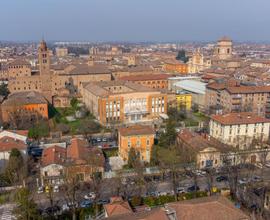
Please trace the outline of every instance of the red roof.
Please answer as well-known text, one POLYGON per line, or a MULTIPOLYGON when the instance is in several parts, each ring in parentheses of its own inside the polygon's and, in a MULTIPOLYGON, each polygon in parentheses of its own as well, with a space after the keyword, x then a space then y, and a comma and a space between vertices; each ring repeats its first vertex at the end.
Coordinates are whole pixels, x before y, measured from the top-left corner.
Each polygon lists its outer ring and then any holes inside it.
POLYGON ((148 135, 153 134, 154 136, 155 132, 153 128, 149 126, 135 125, 133 126, 132 126, 124 128, 120 128, 119 131, 120 135, 123 136, 142 135, 148 135))
POLYGON ((232 113, 221 115, 213 115, 211 116, 212 120, 216 121, 224 125, 230 125, 242 124, 246 124, 265 123, 270 123, 270 120, 263 117, 257 115, 253 113, 247 112, 242 112, 238 113, 232 113))
POLYGON ((23 141, 9 137, 5 136, 1 138, 0 139, 0 152, 3 152, 12 150, 13 148, 17 148, 19 150, 26 150, 27 146, 23 141))
POLYGON ((101 150, 97 148, 91 147, 91 148, 86 140, 77 138, 75 138, 71 140, 71 143, 69 147, 68 145, 67 152, 67 158, 72 162, 78 165, 87 163, 88 160, 95 160, 96 163, 98 163, 97 165, 103 166, 105 161, 104 156, 101 150))
POLYGON ((118 215, 124 214, 131 213, 133 212, 128 202, 123 200, 121 197, 114 197, 111 201, 111 203, 109 204, 104 205, 104 209, 105 209, 108 216, 108 217, 118 215))
POLYGON ((233 94, 234 92, 234 94, 251 93, 266 93, 270 92, 270 86, 234 86, 232 87, 227 87, 226 89, 229 93, 233 94))
POLYGON ((146 75, 134 75, 121 77, 120 80, 129 81, 139 81, 156 80, 166 80, 171 76, 167 74, 148 74, 146 75))
POLYGON ((41 162, 42 166, 46 166, 52 164, 63 164, 65 162, 66 158, 66 149, 62 147, 58 146, 54 146, 44 149, 42 156, 41 162))

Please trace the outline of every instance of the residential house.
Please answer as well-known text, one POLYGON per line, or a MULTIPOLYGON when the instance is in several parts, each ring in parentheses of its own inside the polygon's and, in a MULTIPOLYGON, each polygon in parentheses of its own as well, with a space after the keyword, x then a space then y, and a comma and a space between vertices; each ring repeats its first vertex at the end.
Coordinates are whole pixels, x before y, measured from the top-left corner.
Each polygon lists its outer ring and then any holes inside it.
POLYGON ((3 169, 9 159, 10 153, 13 148, 15 148, 19 150, 24 158, 28 157, 27 156, 27 139, 28 131, 26 130, 20 130, 12 131, 8 130, 4 130, 0 132, 0 169, 3 169))
POLYGON ((154 141, 155 131, 149 126, 145 126, 136 125, 124 128, 120 128, 118 132, 118 136, 119 140, 118 139, 119 147, 119 155, 124 161, 128 161, 129 152, 131 148, 133 148, 139 153, 141 161, 147 162, 149 163, 151 159, 151 155, 153 144, 154 146, 154 141))

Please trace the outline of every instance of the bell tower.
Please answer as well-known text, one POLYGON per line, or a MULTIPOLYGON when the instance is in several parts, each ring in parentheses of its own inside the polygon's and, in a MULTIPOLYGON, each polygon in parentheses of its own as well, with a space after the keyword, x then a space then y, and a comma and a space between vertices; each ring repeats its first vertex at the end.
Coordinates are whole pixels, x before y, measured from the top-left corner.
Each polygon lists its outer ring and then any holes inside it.
POLYGON ((222 37, 222 38, 218 40, 215 50, 215 54, 220 60, 224 60, 228 59, 232 57, 232 50, 233 44, 231 39, 227 37, 222 37))
POLYGON ((51 103, 52 103, 52 79, 50 69, 50 52, 45 41, 43 40, 39 43, 38 53, 39 69, 41 81, 41 92, 47 100, 51 103))
POLYGON ((38 51, 38 55, 39 67, 40 75, 50 74, 50 53, 48 49, 45 41, 43 40, 42 40, 39 45, 38 51))

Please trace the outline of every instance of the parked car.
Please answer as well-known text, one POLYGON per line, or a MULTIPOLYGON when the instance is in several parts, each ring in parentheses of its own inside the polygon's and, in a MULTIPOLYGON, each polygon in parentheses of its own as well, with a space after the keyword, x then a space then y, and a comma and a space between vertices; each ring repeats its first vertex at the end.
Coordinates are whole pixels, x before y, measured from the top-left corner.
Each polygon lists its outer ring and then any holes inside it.
POLYGON ((91 192, 87 194, 84 196, 84 199, 89 200, 94 200, 96 198, 96 194, 93 192, 91 192))
POLYGON ((83 208, 88 208, 92 206, 93 202, 87 199, 86 199, 82 201, 81 200, 80 207, 83 208))
POLYGON ((101 199, 97 201, 98 206, 99 205, 103 205, 111 203, 110 202, 110 200, 108 199, 101 199))
POLYGON ((258 182, 262 180, 262 178, 258 176, 253 176, 251 180, 255 182, 258 182))
POLYGON ((59 192, 59 186, 57 185, 56 184, 53 188, 53 192, 55 193, 59 192))
POLYGON ((216 176, 216 181, 219 182, 228 181, 228 177, 226 176, 218 176, 217 178, 216 176))
POLYGON ((46 213, 51 216, 52 215, 57 215, 61 210, 59 206, 55 205, 56 206, 52 206, 45 209, 45 213, 46 213))
POLYGON ((157 196, 166 196, 167 194, 167 192, 159 192, 161 191, 157 192, 157 196))
POLYGON ((195 192, 196 190, 199 191, 200 190, 199 186, 194 185, 192 186, 191 186, 187 188, 187 192, 195 192))
POLYGON ((244 184, 248 183, 248 182, 247 178, 243 178, 239 180, 238 183, 240 184, 244 184))
POLYGON ((177 193, 182 194, 180 193, 185 193, 186 191, 184 187, 178 187, 177 189, 177 193))
POLYGON ((37 193, 40 194, 44 192, 44 187, 40 186, 42 187, 38 187, 37 193))
POLYGON ((42 155, 43 149, 38 147, 34 147, 34 148, 29 149, 28 154, 34 157, 41 157, 42 155))

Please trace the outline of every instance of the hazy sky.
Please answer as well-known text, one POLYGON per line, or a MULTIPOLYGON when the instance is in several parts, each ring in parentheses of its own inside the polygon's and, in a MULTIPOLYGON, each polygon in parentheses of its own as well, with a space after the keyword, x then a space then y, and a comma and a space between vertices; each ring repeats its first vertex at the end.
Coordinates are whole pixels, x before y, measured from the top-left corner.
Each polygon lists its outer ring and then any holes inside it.
POLYGON ((0 0, 0 40, 39 40, 44 34, 45 40, 96 41, 181 41, 185 40, 196 41, 210 41, 215 40, 221 36, 227 35, 237 41, 270 41, 270 0, 0 0))

